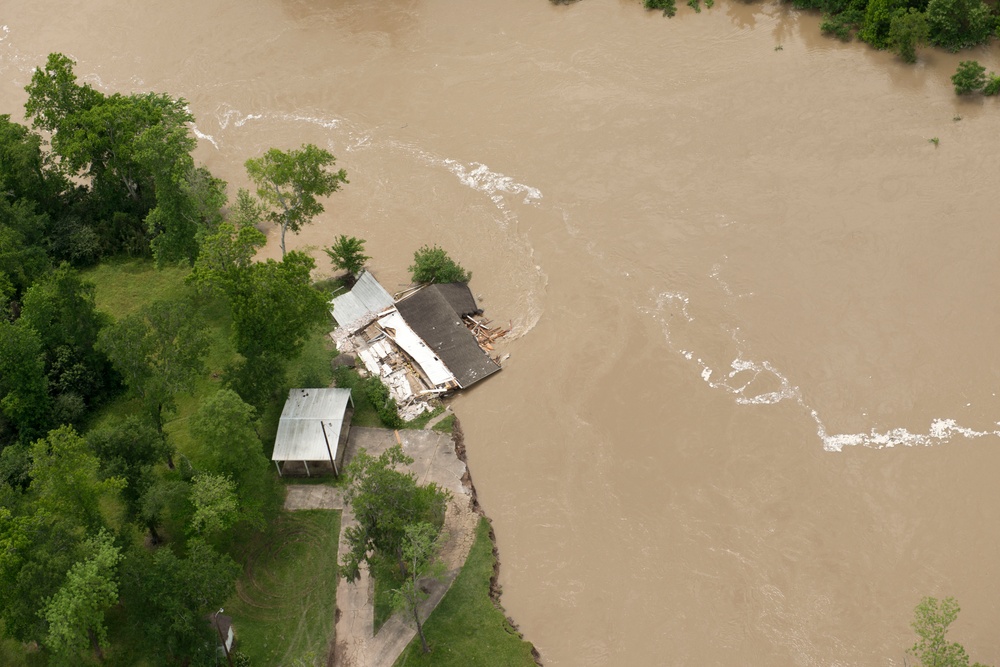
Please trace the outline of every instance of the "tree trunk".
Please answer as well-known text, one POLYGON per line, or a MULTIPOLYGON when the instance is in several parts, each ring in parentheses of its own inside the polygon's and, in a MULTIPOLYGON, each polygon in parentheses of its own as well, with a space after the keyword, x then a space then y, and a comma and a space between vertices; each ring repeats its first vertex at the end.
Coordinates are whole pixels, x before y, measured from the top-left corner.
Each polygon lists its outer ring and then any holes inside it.
POLYGON ((87 632, 90 639, 92 648, 97 658, 100 662, 104 662, 104 655, 97 637, 95 632, 89 628, 87 632))
POLYGON ((414 600, 414 603, 412 607, 414 619, 416 623, 418 633, 421 639, 422 649, 423 653, 429 653, 430 649, 423 631, 422 624, 419 619, 418 608, 419 600, 414 600))
POLYGON ((288 225, 286 221, 280 225, 281 231, 281 242, 280 242, 282 253, 282 260, 284 260, 286 252, 285 237, 286 232, 288 225))

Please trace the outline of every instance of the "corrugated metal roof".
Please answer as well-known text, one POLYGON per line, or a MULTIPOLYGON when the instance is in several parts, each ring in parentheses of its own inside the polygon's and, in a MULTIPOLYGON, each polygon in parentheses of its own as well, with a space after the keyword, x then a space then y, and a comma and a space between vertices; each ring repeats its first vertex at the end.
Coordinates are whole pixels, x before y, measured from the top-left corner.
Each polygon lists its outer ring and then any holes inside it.
POLYGON ((362 328, 375 319, 378 314, 393 305, 393 298, 377 281, 370 272, 364 271, 350 292, 336 297, 332 301, 332 315, 339 325, 353 331, 362 328))
POLYGON ((333 388, 296 388, 290 390, 279 423, 272 459, 276 461, 313 461, 330 460, 331 453, 335 460, 338 455, 338 444, 346 409, 351 397, 351 389, 333 388))

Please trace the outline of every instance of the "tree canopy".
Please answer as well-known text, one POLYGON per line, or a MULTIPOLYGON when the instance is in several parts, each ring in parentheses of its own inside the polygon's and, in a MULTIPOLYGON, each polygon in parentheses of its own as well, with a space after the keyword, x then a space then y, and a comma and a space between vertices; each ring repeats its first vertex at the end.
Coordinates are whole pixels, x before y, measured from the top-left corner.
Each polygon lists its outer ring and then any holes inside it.
POLYGON ((399 446, 394 446, 375 458, 362 449, 346 468, 348 484, 344 500, 351 505, 358 524, 347 528, 343 531, 349 548, 342 561, 342 574, 351 582, 359 576, 360 565, 372 558, 379 558, 397 564, 401 573, 406 573, 406 560, 403 548, 406 538, 407 527, 424 522, 439 526, 443 520, 447 492, 432 484, 419 486, 413 473, 400 471, 397 467, 412 463, 399 446))
POLYGON ((341 185, 349 183, 345 169, 331 171, 336 161, 335 157, 327 151, 311 144, 303 144, 301 148, 284 151, 273 147, 261 157, 248 159, 245 164, 248 175, 256 186, 256 193, 262 205, 264 217, 280 228, 282 256, 286 254, 285 236, 287 231, 297 232, 325 209, 318 198, 327 196, 339 190, 341 185))
POLYGON ((449 257, 445 250, 436 245, 431 248, 425 245, 414 252, 414 264, 409 267, 413 282, 421 284, 440 283, 468 283, 471 279, 471 274, 449 257))

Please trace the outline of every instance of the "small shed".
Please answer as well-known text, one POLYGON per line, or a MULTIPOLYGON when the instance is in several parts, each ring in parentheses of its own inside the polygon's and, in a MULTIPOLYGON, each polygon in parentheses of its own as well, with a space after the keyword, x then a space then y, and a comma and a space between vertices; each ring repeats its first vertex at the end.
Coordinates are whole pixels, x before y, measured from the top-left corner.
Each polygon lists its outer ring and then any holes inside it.
POLYGON ((325 468, 328 464, 335 475, 339 476, 342 465, 353 412, 353 402, 350 389, 336 388, 296 388, 290 390, 280 418, 272 458, 280 475, 284 474, 287 462, 301 462, 307 476, 311 476, 309 464, 313 463, 314 468, 325 468))

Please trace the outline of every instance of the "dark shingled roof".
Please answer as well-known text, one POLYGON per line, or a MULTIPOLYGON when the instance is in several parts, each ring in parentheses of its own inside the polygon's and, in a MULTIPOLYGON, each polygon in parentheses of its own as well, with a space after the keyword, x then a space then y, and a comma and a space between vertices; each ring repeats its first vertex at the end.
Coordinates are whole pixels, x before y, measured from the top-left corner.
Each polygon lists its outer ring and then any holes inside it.
POLYGON ((462 323, 460 314, 471 314, 479 311, 466 284, 455 283, 443 285, 433 285, 423 288, 396 304, 398 312, 419 337, 431 348, 454 375, 460 387, 465 388, 499 370, 499 366, 480 348, 473 333, 462 323))

